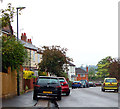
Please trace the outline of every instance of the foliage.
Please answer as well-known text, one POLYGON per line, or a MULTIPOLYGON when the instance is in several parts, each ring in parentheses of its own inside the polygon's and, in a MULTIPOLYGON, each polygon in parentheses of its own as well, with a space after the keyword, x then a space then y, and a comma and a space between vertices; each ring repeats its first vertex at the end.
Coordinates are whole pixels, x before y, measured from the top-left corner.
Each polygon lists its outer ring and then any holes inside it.
MULTIPOLYGON (((5 27, 11 23, 9 22, 13 22, 13 18, 16 13, 15 9, 16 8, 12 7, 11 3, 8 3, 7 9, 2 9, 0 10, 1 14, 2 27, 1 25, 0 28, 0 29, 4 27, 5 27)), ((21 14, 20 11, 23 9, 20 9, 19 12, 19 14, 21 14)))
POLYGON ((39 76, 47 76, 47 72, 39 72, 39 76))
POLYGON ((54 46, 50 47, 46 46, 44 46, 39 50, 41 51, 43 55, 41 63, 39 63, 39 72, 48 72, 57 76, 63 76, 63 74, 66 75, 63 73, 66 69, 67 71, 67 66, 66 64, 70 61, 72 61, 72 59, 66 56, 66 52, 67 50, 66 48, 62 48, 59 46, 54 46))
POLYGON ((120 72, 119 74, 120 68, 120 59, 118 58, 112 58, 114 59, 109 59, 110 64, 109 65, 108 70, 110 75, 108 76, 113 77, 114 77, 118 79, 119 81, 120 79, 120 72))
POLYGON ((112 59, 111 56, 109 56, 105 58, 98 62, 97 67, 98 65, 97 72, 98 70, 97 75, 99 78, 104 78, 109 76, 108 68, 110 64, 109 60, 112 59))
POLYGON ((95 80, 96 76, 95 78, 95 71, 94 67, 92 67, 89 69, 88 78, 90 81, 92 80, 95 80))
POLYGON ((34 76, 34 72, 32 71, 23 71, 23 78, 25 79, 29 79, 36 78, 36 76, 34 76))
POLYGON ((15 41, 17 40, 13 37, 9 36, 2 36, 2 70, 5 72, 7 72, 7 68, 10 67, 11 67, 12 70, 17 69, 20 67, 20 64, 21 66, 27 57, 27 54, 25 49, 24 46, 19 42, 21 41, 15 41))

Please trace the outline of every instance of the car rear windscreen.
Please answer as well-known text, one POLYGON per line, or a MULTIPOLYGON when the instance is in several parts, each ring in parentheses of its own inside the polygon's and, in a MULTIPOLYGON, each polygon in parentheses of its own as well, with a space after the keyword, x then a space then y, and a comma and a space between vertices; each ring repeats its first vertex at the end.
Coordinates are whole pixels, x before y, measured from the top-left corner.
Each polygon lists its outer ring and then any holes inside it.
POLYGON ((115 79, 106 79, 105 83, 106 82, 117 82, 117 80, 115 79))
POLYGON ((60 83, 61 82, 65 82, 64 78, 59 78, 60 83))
POLYGON ((37 82, 37 84, 58 84, 59 83, 57 78, 39 78, 37 82))

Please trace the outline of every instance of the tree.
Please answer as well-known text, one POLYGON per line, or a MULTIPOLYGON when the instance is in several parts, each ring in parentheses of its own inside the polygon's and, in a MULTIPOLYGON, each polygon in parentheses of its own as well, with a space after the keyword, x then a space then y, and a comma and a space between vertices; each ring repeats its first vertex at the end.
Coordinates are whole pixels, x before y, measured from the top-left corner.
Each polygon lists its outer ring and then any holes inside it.
POLYGON ((17 69, 19 69, 20 65, 22 65, 27 58, 27 53, 23 45, 20 41, 16 41, 15 37, 7 36, 2 36, 2 70, 5 72, 7 72, 7 68, 10 67, 11 67, 12 70, 17 69))
POLYGON ((109 60, 113 58, 110 56, 107 57, 98 62, 97 66, 98 66, 97 70, 98 72, 97 73, 98 77, 103 78, 110 76, 109 75, 108 68, 110 64, 110 61, 109 60))
POLYGON ((90 80, 94 80, 95 78, 95 71, 94 67, 92 67, 89 69, 88 78, 90 80))
MULTIPOLYGON (((11 3, 8 3, 7 9, 2 9, 0 10, 1 14, 1 18, 0 19, 2 23, 0 24, 3 26, 0 26, 0 29, 4 27, 9 26, 12 21, 13 23, 13 18, 16 13, 15 9, 16 8, 12 7, 11 3)), ((20 15, 22 13, 20 11, 23 9, 20 9, 19 12, 20 15)))
POLYGON ((55 75, 60 76, 66 75, 63 73, 67 68, 67 65, 66 64, 70 61, 72 61, 72 59, 66 56, 66 52, 67 50, 66 48, 62 48, 59 46, 54 46, 50 47, 46 46, 44 46, 40 49, 40 53, 41 51, 43 55, 41 63, 39 63, 39 72, 48 72, 55 75))
POLYGON ((109 59, 110 65, 109 63, 108 72, 111 74, 108 76, 113 77, 114 77, 118 79, 119 81, 120 79, 120 71, 119 73, 120 69, 120 59, 118 58, 112 58, 114 59, 109 59))
MULTIPOLYGON (((12 70, 16 69, 18 70, 20 66, 21 65, 22 65, 24 61, 25 61, 27 57, 27 53, 23 45, 22 43, 21 45, 21 42, 16 40, 16 39, 12 32, 10 32, 10 36, 4 35, 3 34, 1 38, 2 42, 2 46, 0 50, 1 50, 2 54, 2 70, 5 72, 7 72, 8 67, 11 67, 12 70)), ((13 18, 16 12, 15 13, 14 7, 11 6, 11 3, 9 3, 8 6, 8 8, 4 10, 2 8, 1 11, 2 15, 1 16, 2 26, 0 28, 5 28, 3 27, 9 26, 9 27, 11 26, 11 22, 13 22, 13 18)))

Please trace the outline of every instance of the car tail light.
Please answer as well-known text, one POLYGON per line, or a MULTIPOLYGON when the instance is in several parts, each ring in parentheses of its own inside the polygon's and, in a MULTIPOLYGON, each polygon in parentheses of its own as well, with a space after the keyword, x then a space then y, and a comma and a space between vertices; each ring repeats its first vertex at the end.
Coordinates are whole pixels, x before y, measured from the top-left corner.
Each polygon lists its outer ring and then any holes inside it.
POLYGON ((35 85, 35 87, 40 87, 40 85, 35 85))
POLYGON ((62 86, 56 86, 56 88, 60 88, 62 86))
POLYGON ((102 85, 105 86, 105 83, 102 85))

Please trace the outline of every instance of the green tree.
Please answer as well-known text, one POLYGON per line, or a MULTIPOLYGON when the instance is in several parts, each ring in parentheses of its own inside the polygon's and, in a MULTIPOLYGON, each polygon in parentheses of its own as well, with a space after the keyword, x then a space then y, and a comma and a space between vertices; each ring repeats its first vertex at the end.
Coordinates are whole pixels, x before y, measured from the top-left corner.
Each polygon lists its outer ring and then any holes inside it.
MULTIPOLYGON (((1 40, 2 42, 2 46, 0 50, 2 53, 2 70, 5 72, 7 72, 8 67, 11 67, 12 70, 16 69, 18 70, 19 68, 27 58, 27 53, 23 45, 22 43, 21 45, 21 42, 16 40, 16 39, 12 32, 10 32, 10 36, 2 35, 0 42, 1 40)), ((11 3, 9 3, 7 9, 2 9, 0 10, 1 12, 1 16, 0 20, 2 21, 0 28, 0 29, 5 27, 7 26, 11 26, 11 22, 13 22, 13 18, 16 12, 15 11, 14 7, 12 7, 11 3)))
POLYGON ((92 67, 89 69, 88 78, 90 81, 92 80, 95 80, 95 71, 94 67, 92 67))
POLYGON ((110 61, 109 60, 113 58, 110 56, 107 57, 98 62, 97 67, 98 65, 97 72, 98 70, 97 74, 99 78, 104 78, 109 76, 108 68, 110 64, 110 61))
POLYGON ((72 59, 66 56, 66 52, 67 50, 66 48, 62 48, 59 46, 54 46, 50 47, 46 46, 43 46, 40 51, 41 51, 43 55, 41 63, 39 63, 39 72, 48 72, 55 75, 60 76, 65 76, 65 75, 64 71, 67 70, 67 63, 70 61, 72 61, 72 59))
POLYGON ((11 67, 12 70, 17 69, 19 69, 20 65, 22 65, 27 58, 27 53, 23 45, 20 41, 16 41, 15 37, 7 36, 2 36, 2 70, 5 72, 7 72, 7 68, 10 67, 11 67))
MULTIPOLYGON (((1 23, 0 29, 9 25, 10 25, 11 22, 13 22, 13 18, 16 13, 15 9, 16 8, 12 7, 11 3, 8 3, 7 9, 2 9, 0 10, 1 14, 1 19, 0 17, 1 23)), ((19 14, 21 14, 21 10, 23 9, 19 9, 19 14)))

